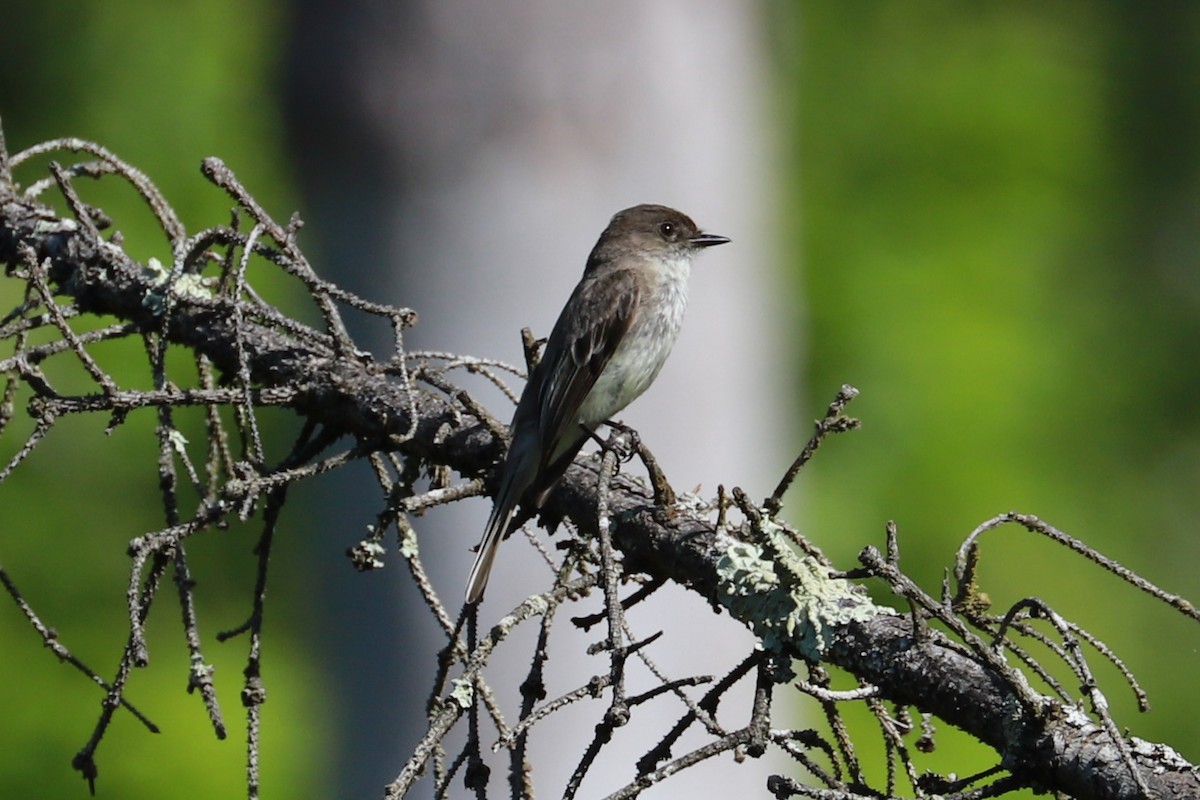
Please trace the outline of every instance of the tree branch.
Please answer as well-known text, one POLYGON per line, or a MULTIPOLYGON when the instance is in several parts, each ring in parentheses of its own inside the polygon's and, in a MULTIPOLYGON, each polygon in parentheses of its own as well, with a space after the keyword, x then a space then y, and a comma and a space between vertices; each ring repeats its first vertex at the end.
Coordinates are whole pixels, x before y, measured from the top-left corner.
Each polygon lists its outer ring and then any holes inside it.
MULTIPOLYGON (((865 573, 884 579, 923 612, 901 617, 850 591, 838 602, 855 607, 856 616, 812 620, 815 626, 790 638, 764 635, 764 623, 748 605, 731 605, 727 582, 732 545, 751 549, 785 581, 822 565, 799 567, 783 556, 772 532, 784 527, 770 514, 747 506, 748 520, 736 529, 718 528, 703 515, 679 505, 658 508, 641 483, 620 474, 609 481, 608 515, 614 545, 624 554, 625 573, 640 572, 688 586, 716 608, 727 608, 762 637, 767 648, 792 658, 813 659, 814 652, 878 689, 879 696, 932 713, 994 747, 1008 770, 1024 785, 1079 797, 1120 800, 1143 797, 1145 788, 1162 798, 1200 797, 1198 771, 1164 745, 1118 741, 1077 705, 1033 692, 1016 670, 1006 667, 1001 651, 976 643, 969 632, 958 632, 960 643, 923 625, 930 615, 942 620, 948 604, 936 602, 889 572, 889 563, 873 551, 864 551, 865 573)), ((186 289, 184 279, 212 241, 241 242, 267 259, 280 255, 233 229, 216 229, 192 241, 177 241, 178 261, 165 280, 161 272, 132 260, 115 244, 101 240, 95 227, 61 217, 0 181, 0 257, 11 273, 42 268, 59 293, 70 296, 79 312, 113 317, 198 353, 226 375, 247 374, 257 393, 336 434, 353 436, 361 451, 387 451, 486 481, 503 448, 496 423, 458 396, 409 381, 406 365, 349 350, 342 337, 281 319, 275 310, 226 295, 186 289)), ((591 456, 572 465, 545 508, 548 519, 571 518, 587 536, 596 536, 599 460, 591 456)), ((73 398, 58 411, 67 414, 87 407, 86 398, 73 398)), ((3 371, 34 369, 16 362, 20 355, 2 361, 3 371)), ((35 402, 48 403, 58 400, 48 388, 35 402)), ((222 390, 214 389, 196 402, 211 402, 222 390)), ((777 495, 767 510, 778 510, 777 495)))

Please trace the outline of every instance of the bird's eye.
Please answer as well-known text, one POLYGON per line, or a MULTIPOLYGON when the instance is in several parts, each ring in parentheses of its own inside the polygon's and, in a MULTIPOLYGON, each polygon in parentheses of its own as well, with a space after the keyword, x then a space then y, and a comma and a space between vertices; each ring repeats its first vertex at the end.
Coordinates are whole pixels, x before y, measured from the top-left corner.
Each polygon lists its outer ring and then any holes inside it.
POLYGON ((659 230, 664 239, 673 240, 676 234, 676 224, 670 221, 666 221, 661 224, 659 230))

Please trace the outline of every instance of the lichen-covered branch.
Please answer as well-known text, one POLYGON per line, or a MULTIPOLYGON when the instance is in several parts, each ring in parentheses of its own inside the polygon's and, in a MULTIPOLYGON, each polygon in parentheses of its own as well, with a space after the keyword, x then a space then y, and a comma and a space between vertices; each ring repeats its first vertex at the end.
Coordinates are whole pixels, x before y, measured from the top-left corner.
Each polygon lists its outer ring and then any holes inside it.
MULTIPOLYGON (((1075 697, 1058 685, 1036 690, 1027 676, 1031 658, 1012 637, 1028 633, 1027 614, 1051 611, 1031 602, 1000 618, 989 617, 970 585, 974 571, 963 569, 960 596, 933 599, 898 571, 894 540, 887 556, 866 548, 858 573, 842 575, 778 516, 782 493, 825 438, 857 426, 844 412, 855 391, 844 388, 775 493, 759 505, 734 489, 734 504, 679 495, 620 473, 600 479, 601 456, 583 457, 570 467, 544 510, 548 521, 570 520, 579 535, 553 584, 480 636, 425 578, 410 515, 490 489, 491 470, 503 449, 503 426, 447 376, 461 366, 496 381, 500 365, 442 354, 405 353, 402 337, 414 314, 359 298, 321 280, 293 241, 299 223, 277 224, 219 161, 205 161, 204 174, 234 200, 243 219, 188 236, 149 180, 96 146, 67 139, 54 144, 95 161, 52 169, 52 179, 31 192, 0 174, 0 260, 11 278, 27 282, 26 302, 0 321, 0 338, 15 342, 13 354, 0 360, 7 386, 0 433, 14 416, 18 386, 36 428, 0 473, 1 484, 60 417, 101 411, 119 420, 143 409, 156 409, 165 515, 164 529, 141 536, 131 545, 130 646, 105 707, 108 717, 125 702, 120 692, 132 665, 143 663, 141 628, 160 579, 173 562, 192 659, 204 667, 182 542, 231 516, 246 518, 265 509, 255 604, 244 630, 254 642, 245 694, 252 699, 263 691, 259 665, 267 551, 287 485, 368 458, 388 501, 369 537, 351 552, 355 567, 377 569, 388 555, 383 536, 393 527, 420 591, 447 635, 426 736, 387 792, 402 797, 432 761, 442 788, 464 764, 471 781, 479 781, 479 700, 510 748, 516 786, 532 771, 521 748, 534 724, 561 707, 612 691, 610 731, 649 698, 676 694, 687 708, 668 741, 698 722, 711 740, 685 755, 656 749, 638 763, 640 778, 620 791, 629 796, 687 766, 729 749, 753 756, 778 746, 840 799, 862 796, 858 760, 839 720, 832 723, 835 741, 768 726, 775 685, 791 681, 793 665, 808 669, 811 692, 832 717, 842 702, 867 702, 893 745, 901 740, 905 726, 884 714, 881 699, 937 716, 994 748, 1008 776, 993 784, 999 790, 1020 786, 1103 800, 1200 797, 1198 771, 1167 747, 1124 738, 1095 692, 1075 697), (655 689, 626 697, 622 669, 654 641, 628 639, 618 604, 635 603, 667 580, 686 586, 754 632, 761 648, 738 668, 757 675, 754 701, 737 730, 723 730, 711 714, 727 688, 721 681, 698 703, 684 690, 710 682, 708 677, 662 678, 655 689), (504 722, 483 674, 491 653, 519 623, 543 620, 542 644, 557 607, 598 585, 606 587, 612 673, 541 705, 530 694, 515 725, 504 722), (80 198, 71 181, 84 174, 119 174, 142 191, 172 246, 173 264, 139 263, 102 233, 108 221, 80 198), (305 287, 321 314, 321 330, 297 322, 261 301, 248 282, 247 266, 252 258, 274 264, 305 287), (154 379, 150 390, 122 388, 90 354, 94 342, 143 336, 154 379), (389 319, 395 334, 395 353, 381 361, 356 349, 340 320, 344 307, 389 319), (290 408, 305 425, 285 459, 269 466, 254 412, 265 407, 290 408), (189 457, 169 411, 190 406, 206 409, 210 436, 207 463, 189 457), (97 385, 91 394, 60 393, 44 363, 73 356, 97 385), (197 386, 180 386, 168 379, 163 353, 168 343, 192 350, 201 375, 197 386), (851 578, 880 580, 908 605, 903 613, 873 604, 851 578), (465 714, 472 722, 467 749, 447 767, 440 761, 444 738, 465 714), (862 688, 844 694, 826 690, 826 665, 846 670, 862 688), (59 216, 36 197, 58 185, 73 216, 59 216), (194 485, 203 502, 193 515, 182 514, 177 495, 183 485, 194 485), (576 564, 612 565, 607 579, 574 574, 576 564), (28 332, 45 327, 61 334, 56 342, 27 345, 28 332), (650 575, 648 587, 620 600, 628 579, 650 575), (76 331, 77 318, 104 318, 106 325, 76 331), (236 438, 215 411, 234 409, 236 438), (331 455, 323 452, 342 436, 354 444, 331 455), (818 768, 807 752, 828 756, 834 768, 818 768), (413 490, 419 475, 433 478, 428 492, 413 490), (595 555, 601 519, 605 557, 595 555), (608 540, 624 560, 610 557, 608 540)), ((1075 627, 1063 622, 1054 627, 1071 668, 1087 683, 1075 627)), ((895 746, 889 756, 915 784, 921 782, 907 747, 895 746)), ((929 781, 915 790, 951 795, 967 787, 929 781)), ((807 792, 796 782, 778 781, 777 796, 807 792)), ((249 761, 257 766, 257 716, 249 761)), ((94 777, 93 742, 83 771, 94 777)), ((28 155, 0 161, 16 170, 28 155)), ((541 681, 537 657, 530 681, 541 681)))

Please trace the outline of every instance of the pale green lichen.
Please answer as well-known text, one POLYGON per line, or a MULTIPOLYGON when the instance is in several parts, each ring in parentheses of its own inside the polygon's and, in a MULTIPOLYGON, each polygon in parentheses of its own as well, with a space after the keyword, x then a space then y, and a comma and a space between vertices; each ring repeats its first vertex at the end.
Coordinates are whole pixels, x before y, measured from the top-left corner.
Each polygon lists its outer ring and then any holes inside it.
POLYGON ((216 669, 211 665, 204 663, 199 655, 193 654, 191 658, 191 663, 189 673, 189 680, 191 684, 198 685, 207 679, 211 679, 216 669))
POLYGON ((754 534, 763 544, 741 541, 730 542, 717 563, 719 599, 733 616, 749 626, 760 639, 763 648, 774 653, 791 652, 818 661, 831 642, 833 628, 855 620, 862 621, 889 611, 873 604, 862 589, 843 580, 831 577, 831 569, 812 558, 795 552, 778 523, 763 519, 754 534))
POLYGON ((41 236, 63 233, 73 232, 77 231, 79 227, 74 220, 66 219, 50 218, 52 219, 39 219, 34 224, 34 233, 41 236))
POLYGON ((360 545, 360 553, 365 563, 372 569, 379 569, 385 566, 384 557, 386 554, 386 549, 379 541, 373 540, 364 540, 360 545))
POLYGON ((472 684, 468 681, 460 678, 451 681, 451 690, 447 699, 464 709, 470 708, 473 698, 473 691, 472 684))
POLYGON ((203 301, 212 299, 214 295, 213 290, 217 284, 214 277, 196 275, 192 274, 185 274, 178 277, 172 286, 172 292, 177 297, 203 301))
MULTIPOLYGON (((177 275, 170 285, 170 295, 175 298, 203 301, 211 300, 214 296, 214 290, 218 283, 215 277, 206 277, 189 273, 177 275)), ((156 258, 150 256, 143 270, 156 288, 164 286, 171 279, 171 272, 156 258)), ((167 306, 166 298, 158 291, 147 293, 143 300, 143 306, 157 314, 163 313, 167 306)))
POLYGON ((154 257, 149 257, 144 269, 149 275, 153 284, 157 286, 165 283, 169 276, 169 272, 158 259, 154 257))
POLYGON ((399 550, 402 556, 409 560, 419 557, 419 544, 416 532, 404 517, 397 517, 397 527, 399 531, 399 550))
POLYGON ((181 455, 186 455, 186 447, 189 442, 185 436, 177 429, 172 429, 168 434, 168 439, 174 450, 181 455))

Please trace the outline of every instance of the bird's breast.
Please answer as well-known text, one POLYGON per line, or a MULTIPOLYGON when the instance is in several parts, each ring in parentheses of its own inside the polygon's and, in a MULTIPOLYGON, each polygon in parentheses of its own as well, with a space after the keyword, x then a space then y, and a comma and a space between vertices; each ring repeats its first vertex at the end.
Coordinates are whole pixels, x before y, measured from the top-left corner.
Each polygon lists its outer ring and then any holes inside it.
POLYGON ((629 330, 620 342, 580 409, 579 421, 589 428, 594 428, 622 410, 645 391, 659 374, 679 334, 687 304, 686 269, 682 275, 670 274, 659 275, 649 290, 643 293, 629 330))

